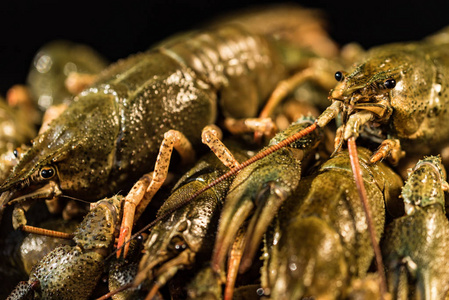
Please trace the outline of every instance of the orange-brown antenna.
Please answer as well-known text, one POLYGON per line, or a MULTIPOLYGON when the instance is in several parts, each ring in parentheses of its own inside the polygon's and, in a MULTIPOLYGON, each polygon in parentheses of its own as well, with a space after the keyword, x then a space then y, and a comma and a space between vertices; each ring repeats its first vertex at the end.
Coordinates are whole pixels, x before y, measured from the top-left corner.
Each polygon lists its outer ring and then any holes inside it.
POLYGON ((352 170, 354 175, 354 178, 366 217, 368 229, 373 248, 378 271, 380 278, 380 284, 381 299, 384 299, 384 296, 387 290, 387 285, 381 253, 380 247, 375 235, 374 225, 373 222, 371 212, 368 201, 365 187, 363 183, 358 157, 356 145, 354 136, 348 139, 348 148, 351 165, 352 170))
POLYGON ((52 230, 36 227, 28 225, 24 225, 19 227, 19 229, 25 232, 30 233, 46 236, 51 237, 63 239, 71 239, 73 238, 73 234, 69 233, 52 230))

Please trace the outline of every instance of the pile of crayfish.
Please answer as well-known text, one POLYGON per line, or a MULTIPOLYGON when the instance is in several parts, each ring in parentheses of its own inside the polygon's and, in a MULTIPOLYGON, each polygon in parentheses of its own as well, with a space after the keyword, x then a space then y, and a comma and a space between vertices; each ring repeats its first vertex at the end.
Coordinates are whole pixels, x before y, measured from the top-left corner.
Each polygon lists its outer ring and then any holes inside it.
POLYGON ((449 189, 446 178, 449 108, 449 28, 418 41, 382 45, 365 51, 355 43, 340 48, 326 33, 325 23, 318 11, 290 5, 282 5, 236 14, 162 41, 155 46, 111 64, 90 47, 59 40, 43 46, 36 54, 25 85, 14 85, 0 102, 0 253, 1 295, 13 299, 445 299, 449 289, 449 232, 444 192, 449 189))

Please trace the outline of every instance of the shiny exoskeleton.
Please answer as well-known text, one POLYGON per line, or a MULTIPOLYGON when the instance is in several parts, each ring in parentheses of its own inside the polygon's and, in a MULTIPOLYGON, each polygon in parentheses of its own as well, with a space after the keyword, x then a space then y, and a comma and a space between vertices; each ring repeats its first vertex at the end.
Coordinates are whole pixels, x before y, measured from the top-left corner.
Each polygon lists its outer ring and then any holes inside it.
POLYGON ((403 155, 402 148, 408 152, 425 154, 438 153, 445 147, 448 140, 449 132, 445 122, 448 118, 449 90, 449 56, 447 49, 449 44, 437 34, 433 39, 429 39, 418 42, 389 44, 373 48, 365 53, 353 69, 346 73, 339 71, 334 75, 339 83, 331 92, 329 97, 334 103, 321 115, 318 125, 323 126, 332 118, 340 114, 343 124, 340 128, 340 138, 345 140, 361 135, 382 143, 379 153, 383 155, 375 160, 391 155, 392 161, 396 163, 403 155))
MULTIPOLYGON (((57 238, 35 234, 31 234, 15 231, 11 231, 11 226, 5 226, 1 228, 0 239, 0 278, 4 279, 0 285, 0 299, 5 299, 19 282, 27 279, 33 266, 37 263, 48 253, 62 244, 72 244, 71 240, 57 238)), ((53 218, 47 213, 34 214, 45 208, 45 202, 35 206, 30 213, 30 220, 31 224, 47 229, 53 230, 57 230, 61 232, 72 233, 80 222, 76 220, 64 220, 53 218)))
MULTIPOLYGON (((275 216, 280 206, 293 192, 300 181, 305 162, 311 158, 316 152, 316 148, 324 138, 323 132, 319 130, 308 136, 293 143, 270 156, 262 159, 242 170, 237 174, 230 187, 226 197, 225 205, 220 217, 220 223, 217 234, 212 261, 212 265, 215 271, 221 274, 224 270, 224 264, 230 248, 236 236, 239 229, 244 223, 246 219, 250 219, 245 237, 245 243, 242 264, 242 270, 250 266, 265 231, 275 216)), ((292 134, 308 126, 314 122, 314 118, 304 117, 294 122, 285 130, 279 133, 270 141, 270 146, 288 138, 292 134)))
POLYGON ((287 70, 278 49, 264 37, 247 31, 235 26, 229 25, 170 39, 150 50, 117 62, 99 75, 95 84, 75 97, 70 107, 51 123, 48 129, 33 140, 33 145, 23 156, 11 175, 0 188, 2 192, 2 208, 17 196, 20 201, 39 199, 53 199, 63 195, 79 197, 92 201, 129 186, 140 176, 153 167, 164 133, 171 129, 181 131, 196 147, 200 142, 200 132, 205 125, 215 122, 218 108, 222 115, 240 118, 254 116, 262 102, 280 79, 286 76, 287 70))
MULTIPOLYGON (((267 234, 262 275, 262 285, 265 294, 273 299, 303 299, 303 297, 312 297, 316 299, 337 299, 343 296, 352 278, 365 276, 374 254, 372 249, 366 224, 366 219, 352 175, 347 151, 341 151, 334 157, 325 162, 314 174, 303 178, 300 182, 295 194, 288 198, 275 220, 272 230, 267 234)), ((359 156, 361 160, 363 176, 375 224, 376 235, 379 239, 384 229, 386 199, 397 199, 402 183, 400 177, 384 164, 369 165, 368 161, 371 152, 363 148, 359 148, 359 156)))
POLYGON ((104 260, 111 250, 117 236, 116 231, 121 211, 121 195, 98 201, 95 207, 84 219, 74 233, 75 246, 65 245, 57 247, 49 253, 34 266, 27 282, 20 282, 7 299, 32 299, 36 298, 47 299, 88 299, 97 284, 100 277, 104 270, 104 260))
POLYGON ((394 299, 445 299, 449 289, 449 270, 445 267, 449 261, 449 254, 447 250, 449 246, 449 222, 445 214, 445 200, 444 191, 448 190, 449 186, 446 181, 446 174, 441 162, 441 157, 433 156, 420 160, 411 172, 402 190, 402 196, 405 207, 406 215, 395 220, 387 227, 382 249, 387 269, 389 290, 394 299))
MULTIPOLYGON (((140 263, 139 272, 135 280, 136 285, 146 281, 160 287, 173 277, 180 269, 191 268, 208 260, 211 254, 219 217, 226 193, 232 181, 228 179, 200 196, 192 202, 178 210, 168 219, 158 222, 152 230, 144 246, 145 253, 140 263)), ((221 163, 213 153, 209 153, 198 161, 198 163, 181 178, 173 189, 171 195, 163 204, 158 214, 163 214, 184 199, 188 197, 195 191, 205 186, 226 172, 228 168, 221 163)), ((246 160, 249 155, 234 144, 232 148, 235 152, 236 159, 240 161, 246 160)))
MULTIPOLYGON (((126 258, 121 257, 117 258, 114 257, 108 264, 108 287, 109 291, 115 291, 132 282, 137 275, 139 263, 142 257, 143 243, 143 238, 141 235, 140 238, 130 241, 129 253, 126 258)), ((146 292, 140 289, 127 289, 117 293, 111 297, 113 300, 138 299, 144 299, 146 292)))
MULTIPOLYGON (((324 136, 320 130, 292 144, 269 159, 261 160, 250 168, 246 169, 235 178, 223 181, 170 214, 170 217, 158 222, 152 230, 145 245, 145 253, 139 268, 139 273, 134 281, 135 287, 148 279, 155 281, 149 295, 152 295, 181 269, 190 268, 199 260, 210 259, 210 253, 214 246, 213 241, 218 225, 218 218, 221 212, 220 223, 212 263, 215 272, 220 271, 225 259, 229 245, 235 237, 235 232, 240 227, 252 210, 256 210, 246 237, 249 251, 245 260, 251 262, 264 232, 274 217, 280 205, 295 189, 301 176, 301 164, 311 158, 324 136), (222 202, 225 202, 226 209, 221 213, 222 202)), ((227 171, 227 167, 214 155, 221 157, 222 151, 207 155, 177 183, 171 195, 160 209, 158 215, 162 216, 187 199, 196 191, 208 185, 227 171)), ((275 143, 286 138, 292 133, 313 123, 314 119, 310 117, 302 117, 287 129, 275 136, 271 142, 275 143)), ((238 162, 246 158, 234 146, 231 150, 238 162)), ((217 273, 211 281, 219 280, 217 273)))

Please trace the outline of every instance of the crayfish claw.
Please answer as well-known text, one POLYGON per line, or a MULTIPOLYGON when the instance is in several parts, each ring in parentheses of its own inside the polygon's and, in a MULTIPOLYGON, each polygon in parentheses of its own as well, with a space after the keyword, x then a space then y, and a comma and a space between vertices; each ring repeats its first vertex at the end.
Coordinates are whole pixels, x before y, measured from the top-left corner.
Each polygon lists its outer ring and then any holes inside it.
POLYGON ((21 281, 11 293, 7 299, 7 300, 12 299, 34 299, 34 290, 38 288, 40 284, 39 280, 36 280, 30 283, 27 281, 21 281))
POLYGON ((256 208, 254 214, 251 219, 245 236, 244 245, 239 272, 242 273, 246 272, 251 266, 258 249, 259 249, 259 243, 262 239, 264 234, 274 218, 281 205, 286 199, 289 193, 276 186, 273 182, 268 183, 270 190, 264 198, 264 203, 260 203, 256 208))
POLYGON ((390 291, 395 299, 409 297, 411 289, 415 294, 416 298, 427 299, 445 299, 449 289, 447 285, 449 274, 447 268, 441 268, 440 263, 449 259, 447 249, 449 242, 449 223, 446 217, 444 187, 446 183, 446 176, 440 156, 429 156, 419 161, 411 171, 401 193, 406 212, 404 216, 393 220, 386 229, 382 247, 382 252, 386 262, 390 291), (419 232, 419 234, 410 234, 410 232, 419 232), (437 230, 437 235, 433 234, 437 230))

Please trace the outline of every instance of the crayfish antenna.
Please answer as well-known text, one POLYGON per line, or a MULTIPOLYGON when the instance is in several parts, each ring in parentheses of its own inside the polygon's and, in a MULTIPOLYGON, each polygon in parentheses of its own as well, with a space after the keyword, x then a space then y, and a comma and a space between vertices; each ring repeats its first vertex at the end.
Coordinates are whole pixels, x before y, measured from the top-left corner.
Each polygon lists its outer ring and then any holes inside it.
POLYGON ((350 137, 348 140, 348 148, 352 171, 353 171, 355 181, 359 195, 361 199, 363 208, 365 212, 367 223, 368 229, 373 247, 376 262, 378 271, 380 278, 380 282, 379 286, 381 294, 381 299, 383 299, 386 294, 387 290, 387 283, 385 275, 381 252, 379 244, 376 239, 374 226, 370 208, 368 201, 365 187, 363 181, 361 173, 355 140, 355 137, 350 137))
POLYGON ((59 231, 41 228, 28 225, 23 225, 19 227, 19 229, 25 232, 40 235, 56 238, 65 239, 71 239, 75 236, 73 234, 59 231))

